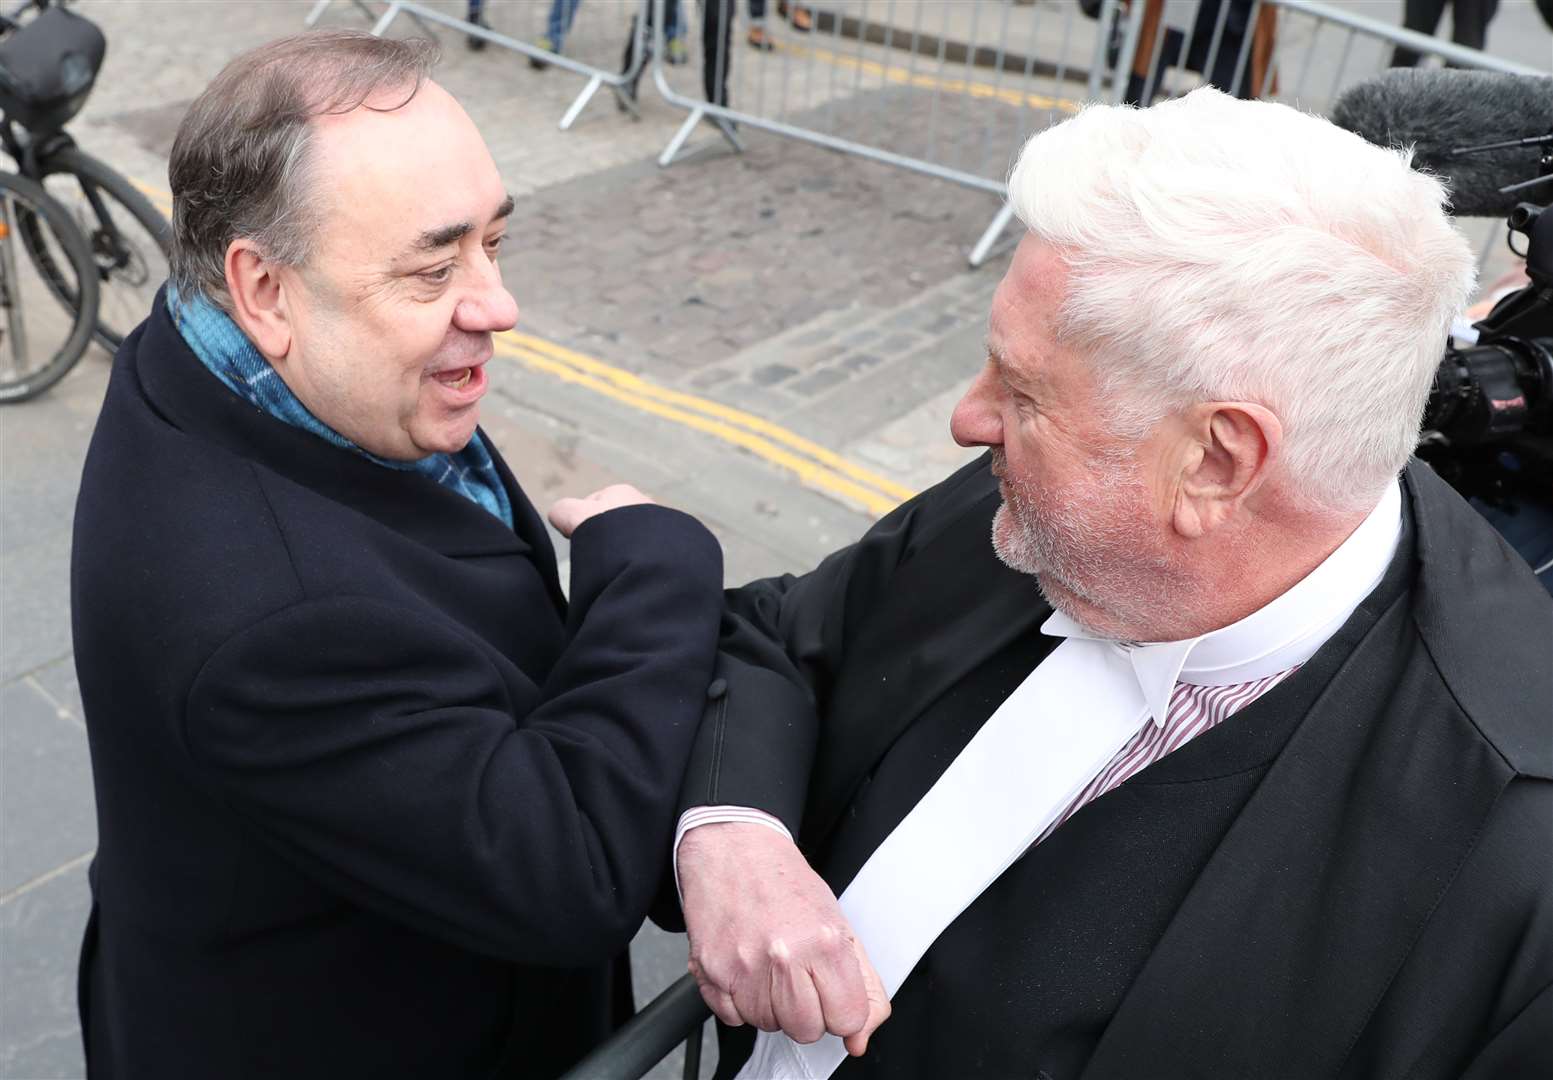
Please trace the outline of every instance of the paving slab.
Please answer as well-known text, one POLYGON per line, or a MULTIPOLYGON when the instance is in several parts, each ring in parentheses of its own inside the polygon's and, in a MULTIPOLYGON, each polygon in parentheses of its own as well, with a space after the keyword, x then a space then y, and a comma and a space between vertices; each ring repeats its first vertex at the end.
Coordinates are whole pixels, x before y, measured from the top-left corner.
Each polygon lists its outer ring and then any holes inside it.
POLYGON ((96 821, 92 803, 90 763, 85 731, 62 713, 55 701, 24 679, 0 687, 0 896, 5 896, 96 848, 96 821))
POLYGON ((0 904, 0 1007, 0 1076, 8 1080, 77 1080, 84 1076, 84 1060, 77 1017, 76 964, 90 906, 86 864, 77 864, 57 877, 0 904))

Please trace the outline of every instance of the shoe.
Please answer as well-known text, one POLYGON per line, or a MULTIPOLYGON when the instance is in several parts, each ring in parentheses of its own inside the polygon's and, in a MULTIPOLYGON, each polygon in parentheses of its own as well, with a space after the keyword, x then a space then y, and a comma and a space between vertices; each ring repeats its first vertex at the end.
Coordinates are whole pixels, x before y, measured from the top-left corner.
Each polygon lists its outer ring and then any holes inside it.
POLYGON ((748 45, 753 49, 764 52, 771 52, 777 46, 762 26, 754 26, 748 31, 747 38, 748 45))
POLYGON ((787 19, 794 29, 801 32, 808 32, 812 30, 814 25, 812 10, 799 3, 795 3, 790 6, 786 0, 778 0, 777 8, 778 14, 787 19))
POLYGON ((686 64, 689 58, 687 46, 683 38, 672 38, 667 42, 666 49, 667 62, 671 65, 678 66, 686 64))
MULTIPOLYGON (((534 45, 539 48, 550 52, 560 54, 560 45, 546 36, 541 35, 535 39, 534 45)), ((546 69, 550 66, 548 62, 542 58, 531 55, 528 59, 528 64, 532 69, 541 71, 546 69)))
MULTIPOLYGON (((474 35, 467 35, 466 41, 467 48, 472 51, 481 51, 485 49, 488 43, 485 39, 474 35)), ((489 29, 489 24, 481 14, 465 20, 474 25, 489 29)))

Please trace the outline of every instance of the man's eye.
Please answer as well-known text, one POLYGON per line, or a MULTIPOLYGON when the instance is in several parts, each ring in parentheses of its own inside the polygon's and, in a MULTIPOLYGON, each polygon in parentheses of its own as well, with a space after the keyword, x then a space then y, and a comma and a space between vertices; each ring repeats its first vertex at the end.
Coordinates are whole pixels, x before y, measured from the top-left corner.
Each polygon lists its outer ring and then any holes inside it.
POLYGON ((418 275, 423 281, 433 285, 442 285, 447 283, 451 278, 453 270, 452 266, 445 266, 423 272, 418 275))
POLYGON ((493 257, 498 253, 503 242, 506 238, 506 234, 501 234, 490 239, 485 242, 486 251, 493 257))

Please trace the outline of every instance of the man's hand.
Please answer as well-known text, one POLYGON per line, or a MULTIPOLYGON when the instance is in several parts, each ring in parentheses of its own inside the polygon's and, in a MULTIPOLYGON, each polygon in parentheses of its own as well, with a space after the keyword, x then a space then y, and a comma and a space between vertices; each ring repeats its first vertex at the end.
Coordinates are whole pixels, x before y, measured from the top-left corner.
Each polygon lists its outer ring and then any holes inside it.
POLYGON ((719 823, 700 826, 687 832, 678 849, 678 870, 690 945, 689 967, 709 1008, 731 1027, 747 1022, 765 1031, 781 1030, 799 1043, 812 1043, 828 1032, 842 1037, 850 1055, 864 1054, 869 1037, 891 1013, 881 982, 841 912, 829 887, 811 870, 794 843, 766 826, 743 823, 719 823))
POLYGON ((655 501, 631 485, 617 484, 608 486, 582 498, 562 498, 552 506, 547 516, 551 524, 568 539, 579 526, 593 516, 621 507, 635 505, 654 505, 655 501))

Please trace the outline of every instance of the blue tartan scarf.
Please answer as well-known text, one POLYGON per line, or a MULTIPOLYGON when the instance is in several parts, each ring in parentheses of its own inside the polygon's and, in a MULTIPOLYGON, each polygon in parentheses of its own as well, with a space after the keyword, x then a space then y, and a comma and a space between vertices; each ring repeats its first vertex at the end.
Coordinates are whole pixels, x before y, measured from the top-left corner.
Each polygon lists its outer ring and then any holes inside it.
POLYGON ((464 449, 455 454, 437 453, 413 462, 392 461, 369 453, 322 423, 302 403, 226 313, 208 299, 198 295, 188 302, 180 301, 175 287, 169 282, 166 295, 167 308, 186 343, 207 369, 239 397, 279 420, 313 434, 338 447, 360 454, 378 465, 396 470, 417 472, 475 502, 512 528, 512 509, 489 452, 478 430, 464 449))

